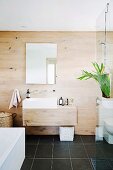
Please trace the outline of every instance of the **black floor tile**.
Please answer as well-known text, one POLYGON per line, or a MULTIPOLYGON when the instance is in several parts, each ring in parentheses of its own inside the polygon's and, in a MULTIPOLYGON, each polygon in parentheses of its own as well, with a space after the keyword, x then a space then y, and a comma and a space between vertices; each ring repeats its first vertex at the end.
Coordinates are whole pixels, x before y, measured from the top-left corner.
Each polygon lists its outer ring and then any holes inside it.
POLYGON ((108 160, 110 165, 112 168, 113 170, 113 159, 110 159, 108 160))
POLYGON ((51 159, 35 159, 33 165, 32 170, 51 170, 51 167, 52 163, 51 159))
POLYGON ((52 170, 72 170, 71 165, 70 159, 54 159, 53 162, 52 170))
POLYGON ((75 144, 77 145, 72 145, 68 146, 70 147, 70 152, 71 158, 87 158, 87 155, 83 145, 81 144, 75 144))
POLYGON ((36 158, 52 158, 52 146, 53 148, 52 144, 50 145, 47 144, 43 145, 41 143, 41 146, 39 143, 36 154, 36 158))
POLYGON ((54 137, 54 142, 57 142, 55 143, 60 142, 60 138, 59 135, 54 135, 53 139, 54 137))
POLYGON ((75 135, 74 141, 72 142, 61 142, 58 135, 54 136, 33 136, 29 135, 31 136, 26 136, 26 158, 22 166, 21 170, 50 170, 52 166, 52 170, 72 170, 71 165, 73 166, 73 170, 92 170, 92 167, 88 158, 94 158, 92 159, 91 159, 93 164, 92 164, 96 169, 94 170, 113 170, 113 145, 109 145, 106 141, 96 142, 95 144, 95 136, 83 136, 75 135), (70 160, 70 156, 71 156, 72 164, 71 164, 70 160), (30 169, 32 164, 33 162, 33 166, 32 169, 30 169), (34 159, 33 161, 34 155, 36 159, 34 159), (53 158, 53 159, 50 158, 54 157, 53 158), (37 147, 37 152, 36 150, 37 147))
POLYGON ((72 162, 73 170, 93 170, 92 166, 91 165, 89 160, 87 159, 72 159, 72 162))
POLYGON ((37 144, 39 140, 39 136, 35 135, 26 135, 25 140, 26 144, 37 144))
POLYGON ((74 140, 73 142, 76 143, 82 143, 81 136, 79 135, 75 135, 74 140))
POLYGON ((23 166, 22 164, 21 170, 30 170, 31 168, 32 163, 33 159, 30 159, 26 158, 23 163, 23 166))
POLYGON ((81 137, 84 144, 87 143, 95 143, 95 136, 93 135, 82 135, 81 137))
POLYGON ((86 147, 85 148, 87 152, 89 158, 93 158, 104 159, 105 157, 105 155, 100 146, 101 145, 89 144, 84 146, 86 147))
POLYGON ((50 135, 46 135, 44 136, 40 136, 39 144, 52 144, 53 143, 53 139, 54 137, 52 135, 48 136, 50 135))
POLYGON ((59 145, 55 144, 57 145, 54 145, 53 154, 53 158, 69 158, 70 157, 69 152, 69 146, 64 144, 59 145))
POLYGON ((25 152, 26 158, 33 158, 34 157, 37 145, 25 145, 25 152))
POLYGON ((70 145, 83 144, 82 139, 81 141, 81 136, 79 135, 75 135, 74 140, 69 142, 69 146, 70 145))
POLYGON ((96 145, 85 145, 85 148, 87 152, 89 158, 96 158, 96 145))
POLYGON ((54 144, 64 144, 68 145, 70 143, 67 141, 60 141, 60 137, 57 135, 55 135, 54 138, 54 144))
POLYGON ((113 145, 112 144, 104 143, 101 145, 100 146, 103 151, 106 158, 109 159, 107 158, 112 159, 113 157, 113 145))
POLYGON ((92 159, 92 163, 94 167, 94 170, 113 170, 108 161, 109 160, 103 159, 92 159))

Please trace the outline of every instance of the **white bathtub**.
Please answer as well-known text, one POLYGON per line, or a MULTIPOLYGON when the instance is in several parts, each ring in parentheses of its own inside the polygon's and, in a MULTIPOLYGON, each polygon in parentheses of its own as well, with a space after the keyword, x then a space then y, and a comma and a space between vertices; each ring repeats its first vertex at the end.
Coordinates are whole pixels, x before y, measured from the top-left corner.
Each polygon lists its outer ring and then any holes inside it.
POLYGON ((25 129, 23 128, 0 128, 0 170, 20 170, 21 167, 25 157, 25 129))

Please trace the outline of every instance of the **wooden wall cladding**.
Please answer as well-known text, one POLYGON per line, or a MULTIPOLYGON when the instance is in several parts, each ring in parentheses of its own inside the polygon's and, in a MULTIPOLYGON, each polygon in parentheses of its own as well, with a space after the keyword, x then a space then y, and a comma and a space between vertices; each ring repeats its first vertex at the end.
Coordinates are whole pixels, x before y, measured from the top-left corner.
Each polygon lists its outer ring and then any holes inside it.
MULTIPOLYGON (((96 122, 96 107, 95 109, 96 101, 96 97, 101 94, 98 86, 93 80, 83 81, 78 80, 77 77, 80 76, 82 69, 88 69, 88 70, 92 69, 91 62, 96 60, 96 32, 0 32, 0 110, 11 112, 16 112, 17 115, 14 121, 15 126, 22 126, 22 103, 20 103, 18 108, 13 108, 9 110, 8 108, 12 93, 15 88, 19 89, 22 99, 24 99, 28 87, 31 91, 37 90, 39 92, 30 95, 33 97, 48 97, 53 96, 62 97, 66 98, 73 99, 75 104, 78 108, 78 119, 79 121, 76 127, 75 132, 78 134, 94 134, 95 130, 96 122), (58 47, 57 62, 57 79, 55 85, 26 85, 25 79, 26 59, 26 52, 25 46, 27 42, 42 43, 57 43, 58 47), (55 92, 52 91, 55 90, 55 92)), ((27 127, 25 131, 29 134, 58 134, 58 127, 27 127)))

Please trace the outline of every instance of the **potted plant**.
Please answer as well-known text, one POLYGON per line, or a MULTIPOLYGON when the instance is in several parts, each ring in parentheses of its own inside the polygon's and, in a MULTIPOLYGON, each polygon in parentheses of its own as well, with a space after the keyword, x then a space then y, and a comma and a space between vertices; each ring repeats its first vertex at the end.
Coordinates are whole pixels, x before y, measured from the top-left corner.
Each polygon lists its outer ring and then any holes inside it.
POLYGON ((79 77, 77 78, 80 80, 86 80, 91 78, 95 80, 95 81, 99 83, 102 94, 102 104, 107 106, 104 107, 112 107, 113 109, 113 100, 111 99, 110 98, 110 74, 105 72, 105 67, 103 63, 102 62, 100 66, 99 64, 95 62, 96 63, 92 63, 94 67, 95 71, 91 72, 90 72, 83 70, 82 75, 79 77), (108 98, 108 100, 105 99, 108 98))

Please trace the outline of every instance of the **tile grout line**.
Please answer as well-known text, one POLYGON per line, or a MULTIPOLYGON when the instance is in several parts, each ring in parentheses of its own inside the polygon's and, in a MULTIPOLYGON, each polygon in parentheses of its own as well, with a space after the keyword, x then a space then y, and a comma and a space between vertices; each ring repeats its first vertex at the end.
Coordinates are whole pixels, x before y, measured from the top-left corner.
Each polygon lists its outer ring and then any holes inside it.
POLYGON ((113 170, 113 168, 110 163, 108 159, 107 161, 108 163, 112 170, 113 170))
POLYGON ((113 168, 110 163, 108 159, 106 159, 106 157, 105 153, 101 147, 101 151, 104 153, 104 157, 103 160, 106 160, 108 164, 111 168, 113 170, 113 168))
POLYGON ((51 170, 52 170, 53 166, 53 156, 54 144, 54 138, 53 136, 52 148, 52 155, 51 166, 51 170))
MULTIPOLYGON (((92 161, 92 158, 91 160, 92 166, 94 170, 96 170, 94 165, 92 161)), ((95 160, 96 162, 96 159, 95 160)))
POLYGON ((71 157, 70 148, 70 144, 68 143, 69 152, 69 156, 71 165, 71 169, 73 170, 73 167, 71 157))
POLYGON ((36 154, 38 147, 40 138, 39 137, 37 144, 35 152, 31 166, 30 170, 32 170, 32 169, 34 162, 36 154))
POLYGON ((53 136, 52 148, 52 158, 53 160, 53 156, 54 144, 54 138, 53 136))
MULTIPOLYGON (((68 159, 66 160, 71 159, 66 157, 66 158, 57 157, 59 158, 47 158, 41 157, 43 158, 39 157, 41 158, 35 158, 36 159, 49 159, 47 160, 52 159, 52 160, 59 159, 68 159)), ((80 158, 72 158, 73 159, 82 159, 80 158)), ((33 159, 33 158, 29 158, 29 159, 33 159)))
POLYGON ((108 159, 106 159, 106 156, 106 155, 102 148, 101 149, 104 154, 104 158, 105 157, 104 159, 108 160, 107 161, 108 163, 112 170, 113 170, 113 168, 110 163, 108 159))
POLYGON ((112 170, 113 168, 108 160, 108 158, 107 160, 104 152, 102 148, 101 149, 104 154, 104 159, 102 160, 106 160, 108 164, 111 168, 112 170))
POLYGON ((90 158, 86 149, 82 138, 80 134, 80 136, 81 140, 85 151, 89 162, 92 169, 93 170, 94 170, 94 168, 90 158))
MULTIPOLYGON (((91 161, 94 168, 94 170, 96 170, 97 164, 97 158, 95 156, 95 168, 94 166, 92 161, 91 161)), ((98 143, 96 143, 96 155, 97 153, 97 145, 101 145, 98 143)), ((102 149, 100 150, 104 153, 102 149)), ((105 157, 105 154, 104 155, 105 157)))

